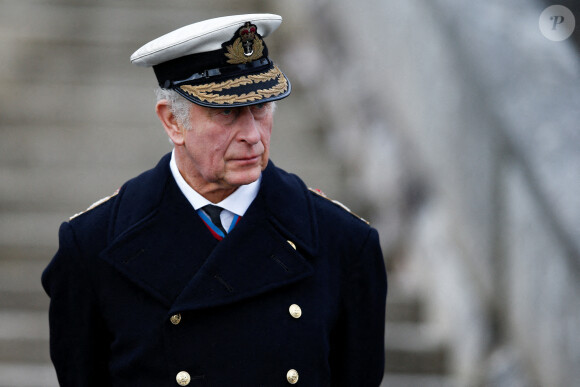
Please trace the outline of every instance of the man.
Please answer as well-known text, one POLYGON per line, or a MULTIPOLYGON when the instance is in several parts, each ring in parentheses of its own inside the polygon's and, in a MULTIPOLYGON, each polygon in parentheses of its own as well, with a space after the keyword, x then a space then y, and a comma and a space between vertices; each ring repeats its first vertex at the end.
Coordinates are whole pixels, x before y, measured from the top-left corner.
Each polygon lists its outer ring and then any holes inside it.
POLYGON ((115 195, 99 202, 61 226, 59 250, 43 274, 42 283, 51 300, 50 312, 51 354, 61 386, 281 386, 291 384, 310 386, 379 386, 383 374, 383 348, 386 277, 377 231, 342 207, 305 187, 300 179, 277 168, 268 158, 275 101, 290 95, 290 81, 270 59, 263 39, 282 23, 278 15, 256 14, 211 19, 176 30, 143 46, 130 57, 137 65, 152 66, 160 86, 155 110, 175 148, 156 167, 125 183, 115 195))

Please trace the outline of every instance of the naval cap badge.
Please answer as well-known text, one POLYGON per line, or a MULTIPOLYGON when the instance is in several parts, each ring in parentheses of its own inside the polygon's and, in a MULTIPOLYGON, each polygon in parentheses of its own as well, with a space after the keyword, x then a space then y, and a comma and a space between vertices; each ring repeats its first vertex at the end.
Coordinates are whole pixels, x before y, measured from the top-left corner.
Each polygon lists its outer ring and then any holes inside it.
POLYGON ((225 47, 227 51, 225 54, 228 59, 226 63, 235 64, 247 63, 258 59, 263 56, 264 45, 262 39, 257 30, 257 26, 249 22, 245 22, 245 24, 236 31, 233 42, 225 47))

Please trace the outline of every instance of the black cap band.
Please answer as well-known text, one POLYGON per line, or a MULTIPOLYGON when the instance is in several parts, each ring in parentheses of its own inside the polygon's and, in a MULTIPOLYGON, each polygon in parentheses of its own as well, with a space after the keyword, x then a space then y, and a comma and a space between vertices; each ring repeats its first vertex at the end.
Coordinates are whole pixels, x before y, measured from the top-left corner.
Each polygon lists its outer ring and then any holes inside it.
POLYGON ((253 71, 260 71, 270 67, 273 63, 267 58, 261 58, 261 59, 253 61, 249 63, 234 65, 230 65, 219 68, 210 69, 195 73, 189 76, 188 78, 175 80, 166 79, 162 83, 158 76, 158 78, 160 87, 167 89, 180 86, 182 84, 194 84, 198 82, 206 82, 210 80, 219 80, 220 77, 235 77, 241 74, 247 74, 253 71))

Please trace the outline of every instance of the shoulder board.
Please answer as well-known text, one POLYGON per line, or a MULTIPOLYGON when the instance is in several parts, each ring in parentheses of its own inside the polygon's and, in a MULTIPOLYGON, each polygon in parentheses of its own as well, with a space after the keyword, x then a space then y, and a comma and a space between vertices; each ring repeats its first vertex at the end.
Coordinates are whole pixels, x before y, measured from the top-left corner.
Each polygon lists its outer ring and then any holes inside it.
POLYGON ((330 198, 323 192, 319 189, 309 188, 308 189, 315 194, 331 202, 345 210, 368 225, 370 225, 370 222, 369 222, 360 216, 353 212, 346 206, 340 202, 336 200, 334 200, 330 198))
POLYGON ((101 199, 94 203, 85 210, 78 213, 74 215, 69 218, 69 221, 93 209, 106 202, 117 195, 119 193, 119 189, 118 189, 111 195, 101 199))

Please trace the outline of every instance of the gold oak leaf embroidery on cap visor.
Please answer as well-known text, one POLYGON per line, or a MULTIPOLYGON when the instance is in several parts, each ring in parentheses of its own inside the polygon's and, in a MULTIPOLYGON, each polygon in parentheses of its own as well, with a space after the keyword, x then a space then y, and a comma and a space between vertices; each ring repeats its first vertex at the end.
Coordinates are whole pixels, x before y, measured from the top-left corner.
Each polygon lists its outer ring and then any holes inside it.
POLYGON ((213 82, 208 84, 194 85, 185 85, 179 86, 183 91, 194 97, 206 102, 220 104, 244 103, 270 97, 284 93, 288 87, 288 82, 276 65, 272 69, 265 73, 243 76, 239 78, 224 81, 219 83, 213 82), (265 89, 261 89, 247 93, 238 95, 229 94, 225 95, 217 94, 218 92, 250 84, 256 84, 274 80, 277 79, 277 84, 271 88, 265 89))

